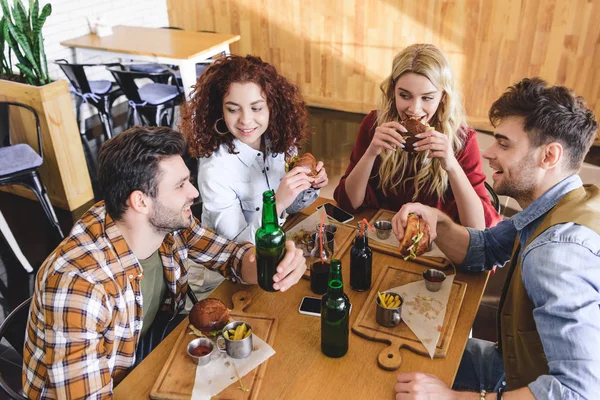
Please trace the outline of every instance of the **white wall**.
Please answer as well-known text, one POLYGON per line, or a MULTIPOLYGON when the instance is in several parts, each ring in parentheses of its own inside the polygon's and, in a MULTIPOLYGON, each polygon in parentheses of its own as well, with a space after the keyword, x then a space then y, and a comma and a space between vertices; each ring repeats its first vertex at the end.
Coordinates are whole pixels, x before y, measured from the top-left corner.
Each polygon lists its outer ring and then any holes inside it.
MULTIPOLYGON (((168 25, 168 16, 166 0, 50 0, 53 9, 44 26, 43 33, 50 75, 52 79, 61 79, 65 78, 59 67, 52 63, 53 60, 64 58, 72 62, 72 54, 71 50, 60 45, 60 42, 90 33, 87 17, 91 20, 100 17, 110 25, 124 25, 150 27, 160 27, 168 25)), ((97 56, 93 58, 77 61, 88 63, 96 63, 114 61, 113 57, 109 55, 101 57, 97 56)), ((109 73, 102 69, 91 72, 89 79, 98 79, 102 77, 110 77, 109 73)), ((40 0, 40 4, 45 4, 48 0, 40 0)))

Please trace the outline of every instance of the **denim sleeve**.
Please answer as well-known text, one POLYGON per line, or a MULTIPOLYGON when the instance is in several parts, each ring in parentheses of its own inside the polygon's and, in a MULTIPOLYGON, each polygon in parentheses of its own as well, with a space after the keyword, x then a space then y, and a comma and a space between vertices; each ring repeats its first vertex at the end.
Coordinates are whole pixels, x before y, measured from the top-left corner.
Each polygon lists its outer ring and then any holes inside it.
POLYGON ((511 220, 503 220, 494 227, 486 229, 482 231, 477 229, 467 228, 469 232, 470 236, 469 248, 466 256, 461 266, 462 269, 470 272, 478 272, 492 269, 496 265, 503 266, 510 258, 517 232, 511 220))
POLYGON ((584 227, 569 223, 560 225, 536 238, 523 254, 522 272, 524 285, 535 307, 533 313, 536 325, 549 366, 549 374, 540 377, 528 386, 536 398, 553 399, 587 399, 598 398, 600 388, 600 235, 584 227))
POLYGON ((285 210, 289 214, 293 214, 297 213, 311 204, 319 197, 320 189, 315 189, 311 187, 301 192, 290 206, 285 210))

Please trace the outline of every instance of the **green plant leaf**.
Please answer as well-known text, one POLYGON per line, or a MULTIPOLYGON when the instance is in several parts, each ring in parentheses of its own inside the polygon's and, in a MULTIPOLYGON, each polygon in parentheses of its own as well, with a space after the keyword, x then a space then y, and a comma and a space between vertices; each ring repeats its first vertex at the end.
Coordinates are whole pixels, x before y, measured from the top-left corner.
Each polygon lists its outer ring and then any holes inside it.
POLYGON ((25 66, 21 64, 17 64, 16 67, 22 72, 25 77, 28 84, 38 86, 36 77, 32 70, 25 66))
POLYGON ((43 37, 41 32, 39 33, 40 53, 41 58, 42 74, 44 82, 45 83, 50 83, 50 79, 48 71, 47 61, 45 52, 44 41, 43 37))
POLYGON ((6 0, 0 0, 0 5, 2 9, 4 17, 9 21, 13 21, 11 19, 11 13, 8 5, 8 1, 6 0))
MULTIPOLYGON (((38 0, 29 0, 29 7, 30 13, 32 17, 32 21, 33 23, 33 18, 37 19, 39 16, 39 4, 38 0)), ((32 22, 32 26, 34 26, 33 24, 32 22)))
POLYGON ((51 15, 52 11, 52 7, 50 4, 46 4, 42 9, 38 19, 36 20, 34 25, 33 26, 33 30, 36 37, 38 33, 41 32, 43 26, 48 16, 51 15))
MULTIPOLYGON (((10 32, 13 37, 17 42, 25 57, 31 65, 32 69, 40 70, 39 66, 36 64, 36 60, 34 56, 30 45, 27 39, 27 37, 12 24, 8 21, 8 27, 10 32)), ((13 49, 17 54, 17 49, 13 45, 13 49)))

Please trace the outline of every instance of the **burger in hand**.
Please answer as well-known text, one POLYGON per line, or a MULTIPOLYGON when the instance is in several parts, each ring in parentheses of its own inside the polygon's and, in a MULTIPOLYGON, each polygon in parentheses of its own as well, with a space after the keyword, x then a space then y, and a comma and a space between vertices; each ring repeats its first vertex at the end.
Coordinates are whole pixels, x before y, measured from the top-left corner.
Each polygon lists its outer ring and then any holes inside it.
POLYGON ((219 300, 215 298, 206 298, 196 303, 189 312, 189 319, 194 332, 198 335, 198 331, 203 335, 207 337, 215 337, 219 335, 224 327, 229 323, 230 317, 228 308, 219 300))
POLYGON ((307 174, 310 177, 315 177, 319 174, 316 170, 317 162, 314 156, 310 153, 306 153, 300 156, 298 155, 290 158, 287 163, 287 167, 286 172, 296 167, 305 167, 309 168, 311 172, 307 174))
POLYGON ((411 117, 400 122, 405 128, 407 132, 402 133, 403 137, 406 141, 404 150, 408 152, 415 152, 414 145, 420 139, 414 136, 418 134, 426 132, 427 131, 433 129, 430 125, 418 118, 411 117))
POLYGON ((409 214, 406 227, 404 231, 404 236, 399 245, 401 254, 404 258, 404 260, 413 259, 427 252, 430 246, 430 231, 429 226, 426 221, 416 214, 409 214))

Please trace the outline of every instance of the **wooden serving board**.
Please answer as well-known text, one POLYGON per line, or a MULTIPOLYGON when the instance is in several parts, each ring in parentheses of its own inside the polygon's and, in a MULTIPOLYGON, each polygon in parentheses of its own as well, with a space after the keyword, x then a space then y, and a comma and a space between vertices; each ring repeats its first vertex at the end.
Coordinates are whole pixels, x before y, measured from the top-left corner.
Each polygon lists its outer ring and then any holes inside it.
MULTIPOLYGON (((341 259, 351 245, 356 234, 356 227, 348 224, 342 224, 332 220, 327 223, 334 224, 338 228, 334 236, 335 246, 333 258, 341 259)), ((298 213, 290 220, 286 221, 284 228, 286 232, 310 216, 304 214, 298 213)), ((303 277, 306 279, 310 279, 310 265, 308 265, 303 277)))
MULTIPOLYGON (((369 246, 373 249, 375 249, 383 253, 402 258, 398 247, 381 242, 373 238, 377 233, 372 233, 369 238, 369 246)), ((445 268, 451 265, 448 260, 440 257, 432 257, 420 256, 410 260, 410 261, 431 267, 438 268, 445 268)), ((393 216, 397 213, 384 209, 378 211, 369 223, 374 226, 375 222, 380 220, 391 221, 393 216)))
MULTIPOLYGON (((369 340, 388 343, 390 345, 381 351, 378 357, 378 364, 382 369, 395 370, 400 367, 401 362, 400 349, 405 347, 418 354, 429 357, 429 354, 424 346, 403 320, 398 326, 391 328, 383 327, 376 322, 376 299, 377 291, 383 291, 422 279, 422 273, 404 270, 395 266, 388 266, 383 268, 371 290, 368 297, 352 327, 354 333, 369 340)), ((447 304, 445 316, 439 340, 433 357, 442 358, 446 356, 465 293, 467 284, 454 279, 447 304)))
MULTIPOLYGON (((190 334, 190 330, 185 328, 178 338, 150 394, 151 398, 157 400, 189 400, 192 396, 197 366, 186 353, 187 344, 198 336, 190 334)), ((246 291, 239 291, 233 295, 233 308, 230 319, 248 322, 253 327, 253 332, 272 347, 277 327, 277 322, 275 318, 245 313, 245 309, 251 304, 251 294, 246 291)), ((214 399, 242 400, 259 398, 259 391, 267 365, 267 360, 242 378, 244 385, 249 389, 248 393, 238 389, 239 382, 235 379, 230 386, 213 398, 214 399)))

